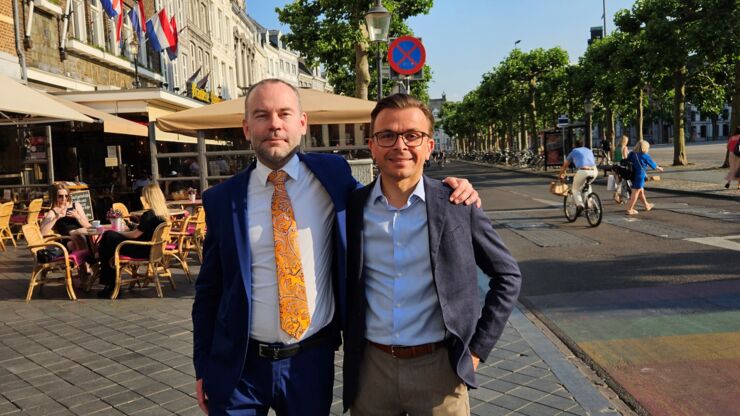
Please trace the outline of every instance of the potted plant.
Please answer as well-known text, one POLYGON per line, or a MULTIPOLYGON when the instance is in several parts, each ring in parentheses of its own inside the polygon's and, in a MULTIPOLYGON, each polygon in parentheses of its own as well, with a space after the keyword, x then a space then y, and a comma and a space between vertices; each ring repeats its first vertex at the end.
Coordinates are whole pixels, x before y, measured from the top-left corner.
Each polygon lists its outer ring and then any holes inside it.
POLYGON ((117 209, 111 209, 107 212, 106 217, 112 225, 113 229, 118 231, 119 230, 123 230, 123 215, 121 211, 117 209))

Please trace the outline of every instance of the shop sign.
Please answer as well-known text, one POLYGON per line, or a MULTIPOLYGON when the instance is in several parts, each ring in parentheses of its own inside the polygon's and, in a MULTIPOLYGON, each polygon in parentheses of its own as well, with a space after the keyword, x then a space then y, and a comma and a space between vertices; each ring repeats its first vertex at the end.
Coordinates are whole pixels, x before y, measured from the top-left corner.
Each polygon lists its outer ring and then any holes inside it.
POLYGON ((188 96, 192 98, 203 102, 210 103, 217 103, 223 100, 213 92, 198 88, 195 83, 190 83, 188 86, 188 96))

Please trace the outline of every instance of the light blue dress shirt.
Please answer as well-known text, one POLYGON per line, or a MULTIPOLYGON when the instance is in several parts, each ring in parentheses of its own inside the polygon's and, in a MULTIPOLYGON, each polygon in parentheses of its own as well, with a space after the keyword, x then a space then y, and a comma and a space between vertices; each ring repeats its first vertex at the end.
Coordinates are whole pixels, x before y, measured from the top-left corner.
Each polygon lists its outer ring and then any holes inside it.
POLYGON ((364 211, 364 266, 365 290, 368 307, 366 318, 366 339, 384 345, 411 346, 442 341, 445 336, 445 328, 438 298, 432 276, 424 185, 421 178, 406 204, 399 209, 390 205, 381 190, 381 178, 377 179, 364 211))

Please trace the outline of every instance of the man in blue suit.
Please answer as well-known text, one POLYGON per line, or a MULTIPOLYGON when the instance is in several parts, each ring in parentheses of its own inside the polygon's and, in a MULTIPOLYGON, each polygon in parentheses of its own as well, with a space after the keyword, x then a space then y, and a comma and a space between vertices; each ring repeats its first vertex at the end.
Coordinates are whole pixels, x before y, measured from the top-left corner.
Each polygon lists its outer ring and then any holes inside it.
POLYGON ((450 187, 423 175, 423 166, 434 148, 432 135, 434 119, 428 108, 414 97, 397 93, 380 101, 372 112, 370 150, 380 172, 377 181, 352 193, 347 206, 347 264, 348 308, 344 336, 344 405, 353 416, 382 415, 470 415, 467 388, 476 386, 475 370, 480 360, 485 360, 499 338, 518 296, 521 280, 519 267, 480 207, 449 204, 450 187), (490 279, 482 311, 480 306, 476 264, 490 279))
MULTIPOLYGON (((214 414, 266 415, 271 407, 280 415, 328 415, 331 404, 334 369, 334 352, 339 347, 345 295, 345 203, 350 192, 358 187, 346 161, 338 156, 326 154, 303 154, 298 152, 301 137, 307 130, 307 116, 301 109, 297 89, 283 81, 268 79, 254 85, 245 98, 244 133, 255 151, 258 160, 244 171, 205 192, 203 196, 208 231, 204 247, 204 259, 197 282, 193 308, 194 360, 198 401, 203 412, 214 414)), ((465 181, 461 183, 452 199, 476 201, 478 196, 465 181)))

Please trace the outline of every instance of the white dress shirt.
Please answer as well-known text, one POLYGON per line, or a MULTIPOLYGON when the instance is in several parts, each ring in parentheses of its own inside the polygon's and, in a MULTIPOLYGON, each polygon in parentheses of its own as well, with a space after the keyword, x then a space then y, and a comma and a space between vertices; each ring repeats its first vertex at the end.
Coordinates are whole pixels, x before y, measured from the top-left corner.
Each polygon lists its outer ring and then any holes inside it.
MULTIPOLYGON (((331 241, 334 222, 334 208, 330 196, 317 178, 295 155, 282 169, 288 174, 286 189, 291 201, 298 230, 298 240, 311 323, 301 339, 309 337, 331 322, 335 309, 331 275, 332 249, 331 241)), ((271 209, 271 202, 274 186, 266 179, 272 170, 258 161, 250 177, 248 185, 248 207, 249 237, 252 262, 251 266, 252 280, 251 337, 262 342, 294 343, 298 341, 280 329, 278 294, 271 209)))

